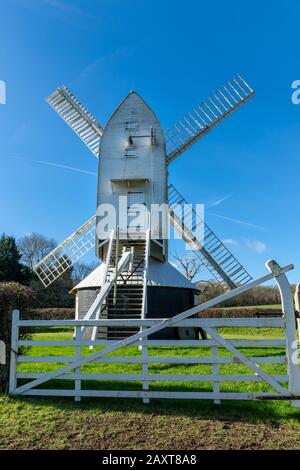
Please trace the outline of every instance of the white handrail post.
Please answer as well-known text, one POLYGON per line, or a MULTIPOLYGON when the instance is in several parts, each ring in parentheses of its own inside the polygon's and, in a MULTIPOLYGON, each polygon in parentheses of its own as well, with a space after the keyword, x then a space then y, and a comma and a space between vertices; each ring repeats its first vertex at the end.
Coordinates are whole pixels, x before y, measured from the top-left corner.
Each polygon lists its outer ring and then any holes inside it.
POLYGON ((116 305, 117 293, 117 278, 118 274, 119 250, 119 238, 120 234, 119 230, 119 226, 117 226, 116 233, 116 240, 115 259, 115 276, 113 292, 113 305, 116 305))
MULTIPOLYGON (((146 238, 145 261, 144 269, 143 292, 142 315, 142 319, 146 319, 147 309, 147 284, 148 266, 150 251, 150 228, 148 228, 146 234, 146 238)), ((147 376, 149 372, 148 359, 148 347, 142 344, 140 347, 142 356, 142 375, 147 376)), ((149 383, 147 380, 143 380, 143 390, 148 391, 149 389, 149 383)), ((143 403, 148 404, 151 400, 148 398, 143 398, 143 403)), ((143 329, 141 327, 141 332, 143 329)))
POLYGON ((17 384, 17 380, 16 376, 17 370, 17 362, 18 348, 17 343, 18 345, 19 329, 18 322, 20 318, 20 314, 19 310, 14 309, 12 313, 11 339, 11 346, 10 363, 9 386, 9 393, 13 395, 15 391, 17 384))
POLYGON ((146 319, 147 307, 147 282, 148 270, 150 251, 150 230, 148 229, 146 233, 146 240, 145 259, 145 263, 143 273, 144 277, 143 282, 143 293, 142 312, 142 319, 146 319))
MULTIPOLYGON (((104 286, 107 281, 107 277, 111 256, 112 246, 114 238, 114 230, 112 230, 110 236, 108 243, 108 248, 106 258, 104 276, 103 274, 103 279, 102 283, 100 287, 100 292, 99 294, 101 295, 104 286)), ((94 326, 92 330, 91 340, 92 338, 92 340, 96 338, 98 330, 98 326, 94 326)), ((101 302, 98 309, 98 314, 96 311, 95 319, 99 319, 101 312, 102 306, 102 302, 101 302)), ((84 331, 84 328, 81 329, 84 331)), ((91 346, 90 349, 92 348, 91 346)))
POLYGON ((112 230, 110 236, 108 249, 105 264, 105 270, 102 284, 103 286, 106 281, 107 275, 111 258, 112 244, 113 244, 114 236, 114 230, 112 230))
POLYGON ((131 272, 133 268, 134 256, 134 247, 132 246, 130 250, 130 255, 131 255, 130 259, 129 268, 128 267, 129 272, 131 272))
MULTIPOLYGON (((280 292, 284 320, 286 344, 286 351, 288 367, 289 385, 289 390, 292 395, 300 396, 300 376, 298 356, 298 350, 296 338, 295 312, 291 287, 285 274, 284 273, 280 274, 281 268, 275 260, 269 260, 266 264, 267 268, 273 273, 280 292)), ((300 400, 291 403, 295 406, 300 406, 300 400)))
MULTIPOLYGON (((89 320, 93 317, 93 320, 99 320, 102 310, 102 306, 115 282, 119 273, 126 268, 130 260, 130 252, 123 251, 124 253, 119 261, 116 272, 113 274, 113 278, 108 281, 103 285, 102 284, 101 290, 85 318, 85 319, 89 320), (93 313, 89 314, 90 310, 93 313)), ((93 341, 96 339, 98 328, 98 326, 94 326, 92 330, 91 341, 93 341)), ((89 348, 91 350, 95 347, 91 344, 89 348)), ((82 330, 85 331, 84 327, 82 327, 82 330)))

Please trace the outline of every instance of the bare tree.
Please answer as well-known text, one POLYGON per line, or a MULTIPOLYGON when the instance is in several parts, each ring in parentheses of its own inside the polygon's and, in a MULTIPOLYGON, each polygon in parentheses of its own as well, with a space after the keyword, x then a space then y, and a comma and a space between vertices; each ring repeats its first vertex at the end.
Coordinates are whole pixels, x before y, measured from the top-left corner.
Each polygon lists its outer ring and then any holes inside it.
POLYGON ((45 257, 49 252, 55 248, 57 244, 55 240, 46 238, 44 235, 37 233, 32 233, 19 239, 18 243, 18 247, 20 252, 22 256, 21 261, 25 264, 32 269, 35 265, 45 257))
POLYGON ((221 282, 218 282, 214 280, 202 280, 197 283, 197 285, 201 293, 200 295, 201 301, 202 303, 212 299, 225 293, 226 290, 224 286, 221 282))
MULTIPOLYGON (((276 287, 266 286, 258 286, 250 290, 223 303, 218 305, 219 308, 224 306, 231 307, 244 307, 248 306, 271 305, 276 305, 280 303, 280 297, 278 289, 276 287)), ((215 281, 210 282, 206 281, 199 281, 197 284, 200 290, 201 294, 201 303, 221 295, 226 291, 225 287, 222 283, 215 281)))
POLYGON ((200 260, 195 256, 180 256, 176 254, 173 256, 179 264, 180 269, 188 280, 192 281, 200 271, 202 266, 200 260))
POLYGON ((86 277, 94 270, 99 266, 99 263, 95 262, 88 264, 81 262, 76 262, 73 266, 72 277, 74 284, 75 285, 79 283, 81 281, 86 277))

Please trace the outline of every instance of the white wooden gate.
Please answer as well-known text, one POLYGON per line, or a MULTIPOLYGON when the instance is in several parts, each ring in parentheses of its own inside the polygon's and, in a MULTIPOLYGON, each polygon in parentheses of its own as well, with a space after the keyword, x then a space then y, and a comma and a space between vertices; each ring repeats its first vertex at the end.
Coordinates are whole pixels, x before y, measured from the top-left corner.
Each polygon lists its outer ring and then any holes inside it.
POLYGON ((218 403, 222 400, 291 399, 293 406, 300 406, 300 375, 298 363, 298 343, 296 339, 295 315, 291 288, 285 275, 293 266, 279 267, 275 261, 268 261, 267 266, 270 273, 234 290, 179 314, 170 319, 116 320, 20 320, 18 311, 14 311, 13 318, 10 382, 10 394, 26 395, 71 396, 77 401, 84 397, 135 397, 147 402, 152 398, 211 399, 218 403), (273 278, 276 280, 281 294, 283 318, 189 318, 273 278), (128 326, 128 325, 141 327, 140 332, 122 341, 88 340, 81 339, 82 328, 88 326, 128 326), (62 327, 73 326, 76 333, 72 340, 19 340, 19 328, 52 327, 62 327), (224 328, 282 328, 284 332, 284 339, 225 339, 217 329, 224 328), (183 327, 200 327, 207 331, 209 340, 157 340, 147 338, 152 334, 170 326, 183 327), (21 346, 73 346, 75 353, 70 356, 41 356, 23 355, 19 352, 21 346), (205 364, 211 368, 210 372, 198 374, 166 373, 152 369, 166 364, 183 365, 205 364), (84 370, 88 364, 99 365, 122 364, 141 365, 138 373, 130 371, 123 373, 105 373, 101 370, 92 372, 84 370), (46 372, 23 372, 18 370, 18 364, 35 362, 57 364, 57 370, 46 372), (236 382, 263 383, 267 389, 250 391, 222 390, 222 385, 236 382), (181 390, 156 389, 165 383, 199 383, 199 389, 191 391, 181 390), (170 357, 161 352, 166 345, 171 351, 174 346, 186 347, 187 351, 197 350, 197 354, 187 356, 183 354, 170 357), (88 385, 94 383, 114 382, 122 384, 121 389, 114 390, 93 388, 88 385), (246 352, 252 348, 267 351, 269 347, 278 349, 278 354, 254 356, 246 352), (72 386, 65 389, 59 388, 42 388, 55 379, 67 381, 72 386), (134 354, 117 356, 108 354, 129 346, 136 346, 134 354), (285 373, 276 374, 268 372, 267 367, 271 364, 280 364, 286 367, 285 373), (226 365, 243 367, 243 371, 233 374, 232 370, 224 372, 220 371, 226 365), (103 348, 87 355, 82 353, 83 348, 91 345, 103 348), (128 390, 128 382, 135 382, 140 390, 128 390), (211 384, 211 389, 203 390, 202 384, 211 384))

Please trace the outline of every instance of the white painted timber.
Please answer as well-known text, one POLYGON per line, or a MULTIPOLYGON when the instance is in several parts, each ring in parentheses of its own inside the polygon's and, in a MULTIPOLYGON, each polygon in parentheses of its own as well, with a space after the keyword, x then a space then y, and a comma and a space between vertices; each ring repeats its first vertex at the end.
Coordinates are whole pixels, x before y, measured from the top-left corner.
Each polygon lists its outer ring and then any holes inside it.
MULTIPOLYGON (((215 400, 215 399, 222 400, 251 400, 274 399, 290 399, 290 395, 288 393, 279 397, 278 393, 260 392, 249 392, 251 393, 239 392, 234 393, 228 392, 219 393, 209 392, 174 392, 136 391, 113 391, 107 390, 103 391, 97 390, 80 390, 80 397, 95 397, 128 398, 155 398, 160 399, 164 398, 175 399, 202 399, 206 400, 210 399, 215 400)), ((35 390, 25 391, 22 395, 43 396, 61 396, 72 397, 76 396, 76 392, 73 390, 62 390, 64 389, 57 390, 33 389, 35 390)))
POLYGON ((33 268, 35 272, 45 287, 47 287, 51 284, 72 266, 73 263, 77 261, 95 247, 95 227, 96 217, 93 216, 53 250, 38 263, 33 268))
MULTIPOLYGON (((87 346, 91 345, 98 346, 102 346, 112 344, 116 344, 119 340, 75 340, 17 340, 17 346, 46 346, 44 347, 53 346, 87 346)), ((132 344, 132 346, 167 346, 165 347, 172 346, 181 347, 188 346, 205 347, 217 345, 219 344, 215 341, 211 340, 158 340, 141 340, 132 344)), ((286 342, 285 340, 230 340, 230 343, 235 346, 242 347, 284 347, 286 342)))
MULTIPOLYGON (((104 129, 100 147, 97 206, 97 238, 99 238, 100 216, 99 209, 101 205, 109 203, 115 207, 116 213, 120 215, 119 196, 126 196, 130 199, 130 194, 135 192, 143 195, 143 202, 149 212, 152 204, 167 204, 167 172, 164 134, 158 119, 145 101, 135 92, 131 92, 121 103, 109 119, 104 129), (129 158, 125 150, 134 149, 137 157, 129 158)), ((128 229, 120 223, 120 229, 128 229)))
POLYGON ((290 379, 289 384, 289 390, 291 394, 300 395, 300 375, 299 364, 295 359, 298 355, 296 335, 295 318, 295 309, 293 301, 293 296, 291 287, 285 275, 282 274, 280 267, 274 260, 270 260, 266 263, 266 267, 273 273, 280 292, 283 313, 284 315, 287 359, 288 365, 288 371, 290 379))
MULTIPOLYGON (((145 373, 137 374, 100 374, 78 373, 66 374, 59 377, 58 380, 99 380, 104 381, 108 380, 117 381, 136 381, 140 382, 145 381, 158 381, 207 382, 220 382, 224 381, 237 382, 262 382, 265 380, 256 375, 249 375, 211 374, 197 375, 177 374, 179 375, 171 374, 149 374, 145 373)), ((17 373, 17 379, 30 379, 42 377, 44 373, 17 373)), ((288 375, 280 375, 275 375, 268 376, 277 381, 284 382, 288 382, 288 375)))
POLYGON ((12 319, 11 342, 11 346, 10 365, 9 388, 9 392, 12 393, 15 389, 17 384, 16 375, 16 367, 18 359, 18 344, 19 328, 17 324, 19 320, 20 316, 20 312, 15 309, 12 313, 12 319))
MULTIPOLYGON (((141 320, 127 321, 140 327, 141 331, 121 341, 83 341, 78 333, 73 341, 41 341, 19 340, 16 335, 15 346, 50 345, 60 346, 65 345, 74 346, 74 353, 69 356, 17 356, 15 363, 22 363, 44 362, 57 363, 59 367, 56 371, 47 373, 27 372, 16 372, 16 364, 12 376, 15 382, 11 388, 11 394, 62 396, 72 396, 77 400, 84 396, 107 397, 141 397, 146 404, 152 398, 208 398, 217 403, 224 399, 291 399, 294 407, 300 404, 299 375, 298 367, 293 368, 292 355, 297 349, 297 341, 292 341, 295 337, 295 323, 293 306, 290 302, 291 292, 285 274, 292 266, 282 268, 270 261, 268 265, 270 273, 249 283, 210 301, 206 302, 169 319, 141 320), (278 283, 282 298, 284 318, 188 318, 218 303, 235 296, 274 277, 278 283), (266 327, 283 328, 286 340, 227 340, 215 329, 221 326, 260 328, 266 327), (210 339, 201 341, 150 340, 146 338, 151 334, 172 325, 200 326, 210 335, 210 339), (187 392, 152 391, 149 384, 153 382, 170 382, 202 382, 211 383, 213 392, 187 392), (152 373, 149 364, 204 364, 211 365, 211 374, 178 374, 152 373), (141 364, 140 373, 123 373, 119 374, 85 373, 82 367, 91 362, 96 363, 141 364), (82 390, 81 380, 120 381, 125 388, 127 381, 135 382, 144 389, 140 391, 82 390), (266 383, 277 392, 220 392, 221 382, 243 382, 266 383), (149 353, 148 347, 177 345, 187 346, 186 356, 159 356, 159 350, 153 350, 149 353), (62 390, 36 389, 35 387, 53 379, 74 381, 74 390, 62 390), (245 347, 264 347, 278 347, 278 355, 258 357, 247 356, 246 352, 236 348, 245 347), (220 374, 219 364, 241 364, 248 367, 248 372, 235 374, 220 374), (107 354, 130 345, 141 346, 141 354, 132 356, 132 350, 128 350, 128 356, 107 356, 107 354), (188 356, 188 346, 212 347, 212 356, 188 356), (269 374, 259 366, 263 364, 283 364, 289 373, 269 374), (81 346, 90 345, 105 345, 104 349, 88 356, 81 356, 81 346), (16 381, 20 379, 32 381, 18 387, 16 381), (225 349, 232 354, 224 356, 225 349), (289 384, 287 388, 282 384, 289 384)), ((40 326, 56 326, 61 325, 76 326, 76 332, 80 331, 83 325, 93 325, 122 326, 126 320, 67 320, 59 323, 55 321, 24 321, 14 317, 14 329, 29 325, 40 326)))
POLYGON ((101 137, 103 132, 103 128, 90 112, 80 102, 66 86, 63 86, 59 88, 47 98, 47 101, 52 108, 60 115, 69 126, 79 137, 94 155, 98 158, 99 154, 99 148, 101 137))
MULTIPOLYGON (((147 360, 148 363, 193 364, 225 364, 240 363, 239 359, 232 357, 220 357, 216 358, 210 357, 167 357, 149 356, 147 360)), ((54 363, 75 363, 76 358, 69 356, 22 356, 17 359, 18 364, 19 363, 49 362, 54 363)), ((112 357, 106 357, 99 359, 93 360, 94 363, 142 363, 144 358, 131 356, 125 357, 114 356, 112 357)), ((274 356, 269 357, 252 357, 252 359, 255 363, 262 364, 286 364, 286 357, 274 356)))
MULTIPOLYGON (((168 323, 171 319, 156 318, 158 319, 146 319, 142 320, 130 319, 119 320, 121 319, 97 320, 93 319, 89 320, 21 320, 17 322, 17 326, 69 326, 74 327, 79 325, 84 326, 89 326, 93 325, 102 326, 142 326, 151 328, 161 322, 168 323)), ((255 327, 280 328, 284 326, 284 320, 280 318, 228 318, 199 318, 176 320, 176 326, 194 326, 203 327, 207 326, 218 327, 255 327)), ((194 307, 185 312, 193 312, 191 315, 197 314, 206 309, 206 305, 210 304, 213 301, 209 301, 194 307)), ((112 344, 110 340, 108 344, 112 344)), ((147 331, 149 335, 151 332, 147 331)), ((241 289, 240 287, 235 290, 241 289)))
POLYGON ((240 75, 237 75, 211 95, 198 106, 185 116, 166 132, 167 152, 167 160, 169 164, 213 128, 252 97, 254 95, 254 91, 245 81, 240 75))

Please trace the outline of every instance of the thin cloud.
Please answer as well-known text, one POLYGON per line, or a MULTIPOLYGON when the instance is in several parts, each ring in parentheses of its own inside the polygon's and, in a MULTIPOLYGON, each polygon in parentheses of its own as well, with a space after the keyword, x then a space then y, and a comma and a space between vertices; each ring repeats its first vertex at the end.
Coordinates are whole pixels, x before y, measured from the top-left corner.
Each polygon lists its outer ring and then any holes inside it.
POLYGON ((231 193, 221 198, 217 199, 216 200, 211 202, 211 203, 206 204, 206 207, 209 208, 215 207, 218 206, 233 195, 233 193, 231 193))
POLYGON ((60 0, 42 0, 42 1, 45 5, 65 13, 82 16, 92 20, 98 21, 99 19, 100 18, 95 15, 93 15, 81 8, 77 7, 73 5, 72 6, 60 0))
POLYGON ((266 251, 267 247, 265 242, 258 240, 246 239, 245 242, 246 246, 252 251, 258 253, 262 253, 266 251))
POLYGON ((41 164, 45 165, 59 168, 68 170, 85 174, 95 176, 97 176, 97 173, 74 167, 62 164, 51 162, 40 160, 31 159, 23 157, 15 156, 9 156, 6 158, 14 159, 41 164))
POLYGON ((99 16, 91 13, 85 9, 77 6, 71 5, 62 0, 10 0, 11 2, 16 4, 18 7, 22 7, 30 11, 53 16, 59 20, 69 24, 72 24, 84 29, 95 27, 99 27, 99 24, 104 25, 103 19, 99 16))
POLYGON ((264 231, 266 231, 266 228, 255 224, 244 221, 237 219, 221 215, 209 212, 207 213, 210 215, 212 215, 221 219, 225 220, 241 225, 257 229, 264 231))
POLYGON ((226 245, 238 245, 238 242, 235 240, 230 238, 228 239, 223 239, 222 242, 226 245))

